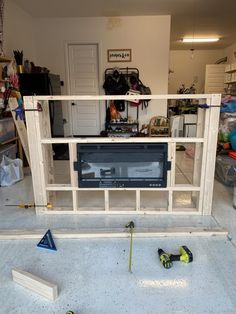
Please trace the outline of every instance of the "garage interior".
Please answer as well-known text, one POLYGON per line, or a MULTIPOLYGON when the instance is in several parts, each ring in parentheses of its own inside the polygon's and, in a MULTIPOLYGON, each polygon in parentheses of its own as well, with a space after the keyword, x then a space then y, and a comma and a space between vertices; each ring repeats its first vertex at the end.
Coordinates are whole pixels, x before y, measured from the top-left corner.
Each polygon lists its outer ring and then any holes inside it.
POLYGON ((236 313, 236 281, 233 275, 236 262, 236 200, 234 188, 236 109, 235 87, 236 77, 236 34, 234 26, 234 2, 230 0, 222 11, 223 3, 216 6, 214 1, 193 0, 188 2, 142 0, 119 2, 69 0, 66 4, 62 1, 2 0, 0 14, 1 79, 0 118, 0 183, 0 248, 1 256, 0 279, 1 313, 104 313, 229 313, 236 313))

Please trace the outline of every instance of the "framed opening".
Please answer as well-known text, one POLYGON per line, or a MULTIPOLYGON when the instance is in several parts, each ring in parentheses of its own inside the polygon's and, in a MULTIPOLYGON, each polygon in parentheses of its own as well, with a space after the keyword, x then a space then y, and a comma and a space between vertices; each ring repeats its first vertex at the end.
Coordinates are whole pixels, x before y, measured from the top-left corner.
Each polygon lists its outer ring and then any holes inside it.
POLYGON ((196 211, 198 210, 199 196, 199 192, 193 191, 180 191, 176 192, 177 191, 173 192, 173 211, 196 211))
POLYGON ((140 210, 143 211, 167 211, 168 207, 168 192, 162 191, 140 191, 140 210))
POLYGON ((135 211, 136 209, 136 191, 110 191, 109 194, 109 210, 112 211, 112 210, 115 211, 117 210, 122 211, 135 211))
POLYGON ((175 185, 181 184, 190 184, 196 186, 200 186, 202 161, 203 145, 202 143, 177 143, 176 148, 175 174, 175 185))
POLYGON ((48 199, 48 203, 52 204, 52 208, 47 210, 54 210, 69 211, 73 211, 73 207, 72 192, 70 191, 48 191, 47 193, 48 199))
POLYGON ((87 190, 83 191, 79 191, 77 192, 78 210, 83 211, 96 211, 105 210, 104 193, 104 191, 90 191, 87 190))
POLYGON ((69 151, 68 144, 43 144, 44 164, 45 174, 46 180, 46 184, 66 184, 71 185, 70 172, 69 151))

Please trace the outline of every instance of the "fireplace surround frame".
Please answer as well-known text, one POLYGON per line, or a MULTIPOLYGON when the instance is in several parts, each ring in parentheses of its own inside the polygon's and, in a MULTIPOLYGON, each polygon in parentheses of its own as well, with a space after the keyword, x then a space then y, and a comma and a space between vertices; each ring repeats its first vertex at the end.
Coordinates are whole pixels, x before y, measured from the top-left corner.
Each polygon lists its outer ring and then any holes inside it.
POLYGON ((195 95, 175 95, 109 96, 24 96, 25 109, 35 109, 35 111, 25 111, 31 164, 33 188, 37 214, 146 214, 193 215, 211 215, 216 151, 221 94, 197 94, 195 95), (169 100, 187 99, 202 100, 208 105, 209 109, 198 109, 197 132, 196 137, 188 138, 181 138, 167 137, 163 138, 153 137, 113 138, 92 137, 82 138, 52 138, 50 129, 49 108, 48 101, 59 100, 69 104, 74 101, 90 101, 97 100, 101 102, 113 99, 133 100, 135 98, 155 100, 157 103, 169 100), (78 173, 74 169, 74 163, 77 159, 77 144, 85 143, 168 143, 168 160, 173 164, 167 175, 167 187, 154 188, 140 187, 82 188, 78 187, 78 173), (176 146, 182 143, 195 144, 193 178, 192 184, 176 184, 176 146), (67 144, 69 148, 69 171, 70 181, 68 185, 55 182, 52 144, 67 144), (147 198, 149 192, 159 195, 163 193, 167 199, 167 206, 165 210, 143 206, 143 194, 147 198), (103 204, 101 208, 94 206, 84 209, 81 205, 80 194, 87 190, 95 200, 96 204, 96 192, 100 192, 103 198, 103 204), (46 205, 49 201, 54 205, 54 198, 57 193, 67 193, 71 195, 71 207, 57 205, 49 209, 46 205), (195 207, 175 207, 174 197, 188 192, 195 201, 195 207), (131 209, 123 203, 125 196, 131 193, 134 197, 134 208, 131 209), (120 207, 112 207, 112 198, 116 192, 121 194, 117 198, 120 202, 120 207), (42 112, 37 111, 39 102, 43 108, 42 112), (45 207, 37 207, 37 204, 45 204, 45 207))

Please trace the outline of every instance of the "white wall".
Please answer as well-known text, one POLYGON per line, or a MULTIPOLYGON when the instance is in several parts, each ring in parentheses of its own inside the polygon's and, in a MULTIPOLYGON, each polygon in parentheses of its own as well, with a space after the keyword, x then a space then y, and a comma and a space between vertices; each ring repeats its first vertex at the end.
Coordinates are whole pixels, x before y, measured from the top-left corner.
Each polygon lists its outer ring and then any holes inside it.
MULTIPOLYGON (((108 67, 118 66, 121 67, 138 67, 140 71, 140 76, 144 83, 150 87, 153 94, 166 94, 168 90, 169 43, 170 37, 170 16, 149 16, 133 17, 99 18, 68 18, 58 19, 40 18, 34 20, 36 32, 35 35, 37 39, 36 46, 38 64, 49 68, 52 73, 60 74, 62 80, 66 81, 66 73, 65 48, 66 42, 91 43, 99 43, 100 47, 100 93, 104 93, 102 87, 104 76, 104 70, 108 67), (107 49, 132 48, 132 62, 128 63, 107 63, 107 49)), ((166 103, 158 107, 153 104, 151 104, 142 120, 148 122, 151 116, 158 114, 162 115, 166 114, 166 103)), ((67 85, 62 92, 67 93, 67 85)))
POLYGON ((216 61, 224 56, 223 50, 196 50, 193 54, 193 59, 191 56, 191 50, 174 50, 170 52, 170 69, 175 72, 169 75, 169 93, 176 93, 181 84, 185 84, 186 87, 190 87, 194 81, 197 89, 197 93, 202 93, 204 90, 205 74, 206 64, 214 64, 216 61))
POLYGON ((13 0, 5 1, 4 24, 4 52, 6 56, 13 57, 13 50, 23 50, 24 55, 24 59, 28 59, 32 61, 36 62, 35 36, 34 31, 33 25, 33 21, 32 17, 15 4, 13 0))

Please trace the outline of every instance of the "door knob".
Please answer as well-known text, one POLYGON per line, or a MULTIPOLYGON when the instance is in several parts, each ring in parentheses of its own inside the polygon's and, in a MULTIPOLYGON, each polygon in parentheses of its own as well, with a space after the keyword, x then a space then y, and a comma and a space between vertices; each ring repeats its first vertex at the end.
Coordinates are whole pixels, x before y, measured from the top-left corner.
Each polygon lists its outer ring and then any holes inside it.
POLYGON ((77 104, 73 102, 72 101, 71 105, 74 106, 77 104))

